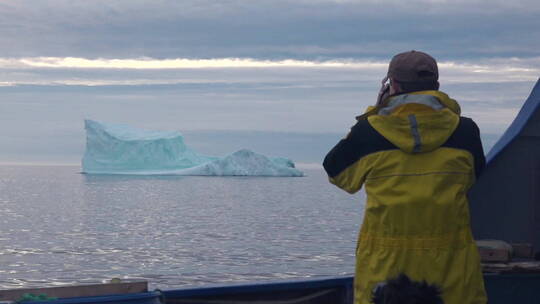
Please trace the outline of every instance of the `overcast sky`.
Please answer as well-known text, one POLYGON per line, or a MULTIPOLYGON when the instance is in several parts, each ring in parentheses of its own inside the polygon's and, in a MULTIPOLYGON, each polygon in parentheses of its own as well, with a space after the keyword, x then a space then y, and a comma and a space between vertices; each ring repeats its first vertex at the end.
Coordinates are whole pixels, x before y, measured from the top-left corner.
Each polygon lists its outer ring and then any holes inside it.
POLYGON ((110 122, 126 123, 145 128, 170 129, 191 132, 204 130, 280 132, 284 134, 342 134, 353 124, 353 117, 375 101, 380 79, 385 75, 388 62, 394 54, 412 49, 427 51, 439 61, 441 89, 462 103, 463 114, 476 120, 485 134, 501 134, 512 120, 540 75, 540 1, 521 1, 475 0, 343 1, 308 0, 152 1, 31 0, 33 1, 0 1, 0 137, 2 141, 0 161, 24 160, 41 155, 40 160, 63 154, 79 155, 84 148, 83 118, 90 118, 110 122))
POLYGON ((386 59, 397 51, 414 48, 427 50, 435 56, 446 60, 485 57, 538 57, 540 4, 534 0, 519 1, 493 0, 397 0, 345 1, 307 0, 197 0, 168 1, 114 0, 25 0, 19 1, 2 1, 0 5, 2 54, 6 57, 33 57, 40 56, 97 58, 135 58, 143 56, 154 58, 200 58, 241 57, 274 59, 301 58, 359 58, 368 57, 386 59))

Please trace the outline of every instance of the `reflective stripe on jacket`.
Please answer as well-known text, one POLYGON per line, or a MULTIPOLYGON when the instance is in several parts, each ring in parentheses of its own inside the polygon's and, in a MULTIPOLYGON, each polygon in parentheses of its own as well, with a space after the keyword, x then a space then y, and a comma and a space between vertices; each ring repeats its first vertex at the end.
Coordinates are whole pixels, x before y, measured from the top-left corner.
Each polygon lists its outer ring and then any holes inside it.
POLYGON ((325 157, 324 166, 332 183, 350 193, 356 193, 364 184, 367 197, 364 219, 358 239, 355 285, 355 303, 370 303, 371 292, 375 285, 403 272, 415 280, 423 280, 441 286, 445 304, 487 303, 480 266, 480 258, 470 230, 467 192, 485 165, 485 161, 478 128, 471 119, 459 116, 460 106, 441 91, 424 91, 392 97, 386 108, 359 120, 345 139, 341 140, 325 157))

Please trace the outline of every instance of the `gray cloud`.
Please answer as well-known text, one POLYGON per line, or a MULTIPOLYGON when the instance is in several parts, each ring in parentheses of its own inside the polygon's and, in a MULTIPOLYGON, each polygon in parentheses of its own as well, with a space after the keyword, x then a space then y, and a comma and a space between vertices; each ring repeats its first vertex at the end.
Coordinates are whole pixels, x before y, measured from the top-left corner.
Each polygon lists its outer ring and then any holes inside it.
POLYGON ((193 58, 234 57, 273 58, 310 58, 363 57, 386 58, 399 51, 413 48, 426 50, 443 59, 501 56, 514 56, 527 57, 540 55, 540 23, 537 18, 540 6, 536 1, 522 1, 507 3, 500 1, 428 1, 416 0, 404 2, 396 1, 290 1, 278 0, 238 1, 79 1, 53 0, 4 2, 0 6, 0 42, 3 46, 0 57, 59 56, 122 58, 145 56, 156 58, 193 58))

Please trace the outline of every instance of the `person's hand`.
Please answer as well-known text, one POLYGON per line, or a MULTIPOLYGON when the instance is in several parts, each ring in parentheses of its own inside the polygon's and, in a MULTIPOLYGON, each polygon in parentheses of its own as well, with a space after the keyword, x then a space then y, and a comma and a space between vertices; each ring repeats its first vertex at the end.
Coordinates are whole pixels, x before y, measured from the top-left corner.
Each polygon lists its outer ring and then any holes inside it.
POLYGON ((386 100, 389 96, 390 87, 390 83, 388 81, 388 76, 387 76, 383 78, 381 82, 381 88, 378 95, 376 106, 379 107, 383 105, 384 100, 386 100))
POLYGON ((384 106, 384 101, 389 97, 390 93, 390 85, 388 81, 389 79, 387 76, 382 79, 381 84, 381 88, 378 95, 377 100, 375 107, 370 107, 371 109, 364 113, 364 114, 356 116, 356 120, 359 121, 363 119, 365 119, 369 116, 373 114, 376 114, 380 108, 384 106))

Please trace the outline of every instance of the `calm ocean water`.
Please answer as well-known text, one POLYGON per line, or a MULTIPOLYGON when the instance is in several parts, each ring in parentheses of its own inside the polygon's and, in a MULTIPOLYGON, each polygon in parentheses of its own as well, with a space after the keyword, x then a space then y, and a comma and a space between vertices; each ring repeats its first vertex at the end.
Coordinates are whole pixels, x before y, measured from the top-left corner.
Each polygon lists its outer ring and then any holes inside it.
POLYGON ((99 283, 114 277, 149 280, 150 288, 169 289, 192 285, 271 280, 352 274, 354 269, 354 253, 363 205, 363 193, 352 196, 329 184, 323 169, 303 169, 307 176, 300 178, 228 177, 179 177, 91 176, 79 174, 78 166, 0 166, 0 288, 37 287, 54 286, 77 283, 99 283))

